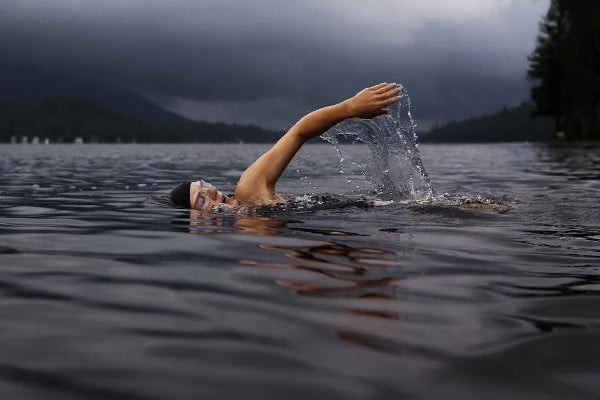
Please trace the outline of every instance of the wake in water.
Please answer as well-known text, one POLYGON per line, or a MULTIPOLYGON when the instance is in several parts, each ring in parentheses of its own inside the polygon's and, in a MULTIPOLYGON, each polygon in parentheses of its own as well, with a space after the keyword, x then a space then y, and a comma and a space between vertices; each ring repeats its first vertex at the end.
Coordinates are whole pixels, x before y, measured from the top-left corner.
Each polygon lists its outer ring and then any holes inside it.
POLYGON ((354 118, 341 122, 320 136, 335 146, 340 158, 341 170, 343 174, 345 158, 339 146, 340 136, 346 141, 362 142, 367 145, 370 152, 370 157, 362 173, 374 186, 378 197, 384 200, 414 199, 413 200, 430 198, 433 194, 430 180, 421 161, 417 143, 416 126, 411 114, 411 102, 407 90, 400 85, 400 100, 389 108, 389 114, 371 119, 354 118))
MULTIPOLYGON (((394 209, 403 209, 428 214, 454 215, 455 211, 448 211, 460 209, 464 211, 473 210, 491 211, 503 214, 513 210, 514 206, 509 202, 480 195, 461 195, 444 193, 432 195, 423 199, 410 199, 390 201, 383 201, 363 196, 321 193, 323 194, 307 194, 287 199, 286 203, 257 206, 233 206, 225 204, 215 205, 209 214, 218 214, 244 216, 271 216, 286 213, 309 213, 327 210, 343 210, 347 211, 380 207, 390 207, 394 209)), ((147 206, 173 209, 173 205, 166 194, 155 194, 148 197, 145 202, 147 206)), ((195 210, 191 212, 199 215, 203 214, 195 210)), ((191 210, 178 209, 187 213, 191 210)))
POLYGON ((447 193, 435 194, 428 175, 423 165, 418 148, 415 122, 411 113, 411 101, 407 90, 400 85, 400 100, 388 109, 388 114, 371 119, 355 118, 343 121, 321 135, 323 139, 334 145, 340 158, 340 172, 344 173, 344 163, 349 162, 356 165, 354 161, 347 160, 339 146, 341 137, 344 142, 360 142, 367 145, 370 154, 366 163, 363 167, 362 175, 374 186, 376 197, 384 201, 372 200, 367 203, 371 206, 387 205, 389 200, 406 205, 411 204, 419 206, 454 207, 491 210, 505 212, 513 208, 506 203, 480 195, 452 195, 447 193))

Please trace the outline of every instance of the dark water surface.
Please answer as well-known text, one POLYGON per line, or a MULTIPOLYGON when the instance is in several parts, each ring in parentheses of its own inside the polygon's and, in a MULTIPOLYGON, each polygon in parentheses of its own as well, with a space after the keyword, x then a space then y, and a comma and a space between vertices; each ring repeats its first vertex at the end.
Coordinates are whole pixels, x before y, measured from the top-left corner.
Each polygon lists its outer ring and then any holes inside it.
MULTIPOLYGON (((225 191, 232 191, 241 171, 266 148, 261 145, 100 145, 0 146, 0 399, 398 399, 402 398, 575 399, 599 398, 600 384, 600 147, 550 147, 542 145, 513 144, 509 145, 426 145, 419 147, 435 192, 470 198, 479 194, 511 205, 509 212, 451 206, 442 202, 400 202, 384 207, 366 207, 354 199, 367 196, 360 174, 346 168, 343 175, 333 146, 307 145, 282 179, 277 191, 306 205, 266 215, 202 214, 162 207, 159 196, 182 179, 204 178, 225 191), (304 196, 324 192, 335 196, 304 196)), ((347 155, 361 150, 361 145, 345 149, 347 155)))

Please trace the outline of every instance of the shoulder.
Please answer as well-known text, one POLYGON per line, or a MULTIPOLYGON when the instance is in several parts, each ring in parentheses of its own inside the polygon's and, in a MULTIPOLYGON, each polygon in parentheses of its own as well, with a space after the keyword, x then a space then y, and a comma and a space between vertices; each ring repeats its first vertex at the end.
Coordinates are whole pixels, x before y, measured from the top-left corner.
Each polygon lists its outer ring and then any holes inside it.
POLYGON ((249 190, 243 187, 242 188, 238 187, 235 192, 234 197, 240 204, 246 204, 254 206, 285 203, 285 199, 278 194, 273 191, 266 188, 259 189, 255 188, 249 190))

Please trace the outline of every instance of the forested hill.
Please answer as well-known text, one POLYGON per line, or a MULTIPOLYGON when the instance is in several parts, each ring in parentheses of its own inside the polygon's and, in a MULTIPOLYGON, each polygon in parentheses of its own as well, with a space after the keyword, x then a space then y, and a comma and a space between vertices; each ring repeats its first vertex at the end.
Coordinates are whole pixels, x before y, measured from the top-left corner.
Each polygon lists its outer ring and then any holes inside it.
POLYGON ((87 142, 238 142, 242 141, 272 143, 280 137, 280 133, 267 131, 255 126, 244 126, 219 123, 208 123, 191 121, 178 127, 170 127, 158 124, 152 124, 115 112, 88 100, 72 96, 50 98, 34 103, 0 102, 0 142, 19 141, 25 136, 30 140, 37 136, 40 141, 48 139, 52 142, 72 142, 78 137, 87 142))
POLYGON ((540 30, 535 50, 529 58, 528 79, 532 82, 531 97, 535 105, 534 111, 536 115, 552 117, 555 123, 555 131, 564 133, 565 140, 579 140, 583 141, 600 140, 600 0, 550 0, 548 12, 539 25, 540 30))
POLYGON ((62 74, 58 72, 29 66, 0 65, 0 141, 9 141, 11 137, 34 136, 44 139, 69 141, 79 136, 85 141, 93 140, 113 142, 118 140, 145 142, 274 142, 282 133, 265 130, 257 126, 193 121, 165 109, 140 96, 125 89, 62 74))
POLYGON ((421 142, 460 142, 464 143, 487 142, 511 142, 534 141, 545 141, 550 140, 554 132, 553 120, 546 118, 531 118, 532 105, 527 102, 513 108, 506 108, 495 114, 459 121, 451 122, 420 134, 419 138, 421 142))
POLYGON ((107 109, 132 118, 154 125, 174 127, 185 125, 191 121, 175 113, 168 111, 136 94, 125 89, 86 79, 67 75, 59 71, 23 65, 6 65, 0 64, 0 102, 8 102, 28 104, 36 103, 49 98, 70 96, 80 98, 97 104, 107 109))

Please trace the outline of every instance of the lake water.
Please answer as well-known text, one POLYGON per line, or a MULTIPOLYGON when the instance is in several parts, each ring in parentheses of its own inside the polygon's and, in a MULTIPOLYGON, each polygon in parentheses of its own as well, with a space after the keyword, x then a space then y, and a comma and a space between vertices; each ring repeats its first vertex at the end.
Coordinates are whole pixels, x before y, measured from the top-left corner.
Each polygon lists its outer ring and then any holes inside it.
MULTIPOLYGON (((532 144, 472 145, 424 145, 419 148, 438 200, 428 202, 406 201, 376 208, 359 199, 373 200, 362 175, 347 164, 342 175, 337 153, 331 145, 307 145, 278 183, 278 193, 295 200, 296 207, 252 214, 215 213, 203 214, 164 207, 159 199, 179 181, 202 178, 226 191, 232 191, 239 175, 266 147, 262 145, 0 145, 0 399, 417 399, 422 398, 491 399, 598 399, 600 383, 600 146, 555 147, 532 144), (442 199, 493 199, 505 207, 485 209, 454 205, 442 199)), ((346 158, 360 158, 365 146, 345 146, 346 158)))

